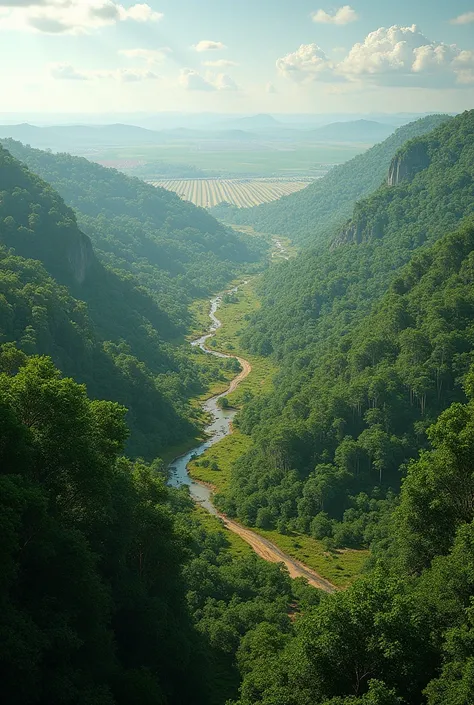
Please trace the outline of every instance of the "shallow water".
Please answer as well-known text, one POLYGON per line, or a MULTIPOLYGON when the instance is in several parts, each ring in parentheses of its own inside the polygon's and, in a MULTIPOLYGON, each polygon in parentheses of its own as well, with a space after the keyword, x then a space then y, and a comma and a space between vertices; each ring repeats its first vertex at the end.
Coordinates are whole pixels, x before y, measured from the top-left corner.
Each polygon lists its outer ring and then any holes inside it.
MULTIPOLYGON (((237 412, 233 409, 220 409, 217 403, 219 399, 227 395, 229 390, 210 398, 202 404, 203 410, 212 417, 212 421, 204 428, 208 439, 176 459, 169 466, 170 474, 169 485, 175 487, 188 486, 192 497, 211 513, 217 513, 211 501, 212 492, 209 488, 195 481, 189 476, 187 467, 191 459, 200 456, 205 450, 221 440, 231 432, 231 423, 237 412)), ((224 294, 222 293, 209 300, 211 305, 209 315, 211 323, 208 333, 191 342, 192 347, 199 347, 203 352, 222 358, 232 358, 233 356, 218 352, 208 348, 206 343, 222 325, 221 321, 217 318, 216 313, 221 304, 224 294)), ((229 294, 237 292, 238 286, 224 293, 229 294)))
MULTIPOLYGON (((204 429, 208 439, 176 459, 169 466, 169 479, 168 484, 173 487, 188 486, 191 496, 212 514, 217 514, 216 510, 211 501, 212 493, 211 489, 193 480, 189 475, 187 467, 192 458, 198 457, 203 454, 205 450, 218 442, 231 433, 231 423, 237 412, 235 409, 220 409, 217 404, 219 399, 229 394, 229 389, 223 393, 212 397, 202 404, 203 410, 211 416, 212 420, 204 429)), ((203 352, 222 358, 231 358, 236 357, 209 349, 206 345, 208 341, 222 325, 216 314, 221 304, 224 295, 237 293, 239 285, 225 292, 218 294, 210 300, 210 311, 209 316, 211 323, 208 333, 191 342, 192 347, 199 347, 203 352)), ((271 256, 277 255, 288 260, 286 249, 278 239, 274 237, 273 241, 275 249, 271 256)))

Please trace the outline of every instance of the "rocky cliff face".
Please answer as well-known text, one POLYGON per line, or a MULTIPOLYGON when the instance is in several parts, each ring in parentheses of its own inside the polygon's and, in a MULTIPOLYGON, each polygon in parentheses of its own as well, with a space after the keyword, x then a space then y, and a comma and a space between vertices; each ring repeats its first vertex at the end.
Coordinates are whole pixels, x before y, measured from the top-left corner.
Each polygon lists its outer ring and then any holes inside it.
POLYGON ((78 236, 69 244, 66 255, 70 268, 73 279, 79 284, 82 284, 85 280, 89 271, 93 268, 96 261, 91 242, 89 238, 79 230, 78 236))
POLYGON ((404 181, 413 179, 416 173, 425 169, 429 166, 430 160, 426 143, 416 141, 403 150, 396 154, 391 163, 387 181, 388 186, 393 187, 404 181))
POLYGON ((383 226, 379 223, 369 225, 364 218, 350 220, 341 230, 341 231, 334 239, 331 245, 331 250, 346 244, 360 244, 367 241, 379 238, 383 235, 383 226))

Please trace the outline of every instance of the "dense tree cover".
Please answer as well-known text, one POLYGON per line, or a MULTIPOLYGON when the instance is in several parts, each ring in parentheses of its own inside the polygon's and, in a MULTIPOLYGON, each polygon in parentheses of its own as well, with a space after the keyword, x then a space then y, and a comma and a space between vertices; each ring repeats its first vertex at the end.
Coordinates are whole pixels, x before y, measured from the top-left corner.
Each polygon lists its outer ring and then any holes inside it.
POLYGON ((181 199, 174 193, 150 185, 136 178, 132 178, 114 169, 108 169, 85 159, 65 154, 55 154, 31 148, 12 140, 1 140, 13 156, 26 164, 56 189, 67 204, 75 209, 79 226, 91 239, 99 259, 117 271, 132 274, 153 296, 175 325, 182 327, 189 321, 188 306, 191 301, 224 287, 233 277, 244 262, 247 267, 260 258, 264 245, 261 241, 235 232, 221 225, 203 209, 181 199))
POLYGON ((448 116, 434 115, 419 120, 402 127, 384 141, 344 164, 334 167, 323 177, 302 190, 273 202, 246 209, 240 209, 224 204, 213 209, 213 213, 227 222, 253 226, 256 231, 285 235, 291 238, 294 243, 309 245, 322 241, 332 234, 335 227, 343 223, 351 214, 357 200, 370 194, 386 177, 391 160, 399 148, 408 140, 427 133, 448 119, 448 116))
POLYGON ((346 591, 323 598, 317 607, 308 607, 289 633, 279 633, 262 626, 245 636, 237 653, 243 679, 239 705, 470 705, 474 697, 474 655, 472 599, 474 592, 474 474, 473 455, 474 433, 474 401, 464 404, 455 403, 449 407, 428 431, 434 449, 424 452, 410 465, 402 490, 399 505, 392 518, 380 564, 346 591))
MULTIPOLYGON (((184 354, 172 342, 182 329, 180 317, 174 307, 160 306, 156 295, 139 284, 132 274, 102 265, 96 258, 89 239, 78 227, 74 213, 51 187, 17 161, 5 150, 0 148, 0 242, 15 252, 15 257, 0 247, 1 308, 0 341, 15 342, 24 352, 50 355, 65 373, 86 384, 91 395, 118 401, 128 408, 128 421, 132 432, 127 447, 128 453, 152 459, 165 448, 178 443, 195 432, 195 412, 189 408, 187 400, 203 391, 210 381, 223 374, 195 351, 184 354), (54 280, 49 277, 37 260, 42 262, 54 280)), ((176 306, 183 311, 197 290, 190 285, 188 293, 177 300, 176 306)), ((182 204, 187 213, 194 208, 191 204, 182 204)), ((192 212, 185 217, 191 222, 192 212)), ((195 209, 199 221, 201 211, 195 209)), ((185 242, 184 229, 180 239, 185 242)))
POLYGON ((120 459, 126 434, 123 407, 111 402, 89 401, 83 387, 60 375, 48 358, 26 358, 7 347, 1 355, 0 394, 1 435, 0 450, 1 517, 0 624, 0 688, 3 701, 11 703, 90 703, 191 703, 204 686, 199 673, 201 648, 189 618, 180 571, 186 548, 175 531, 163 480, 148 467, 120 459))
POLYGON ((300 581, 293 587, 287 574, 255 557, 233 558, 224 532, 204 530, 185 491, 166 489, 160 461, 150 466, 121 457, 127 432, 124 420, 125 409, 116 403, 88 400, 84 387, 61 375, 48 357, 29 357, 8 344, 0 347, 0 523, 2 537, 0 558, 0 699, 13 705, 128 705, 142 702, 150 705, 221 704, 229 697, 236 696, 239 680, 235 657, 242 640, 255 630, 290 633, 289 604, 296 599, 303 608, 318 602, 318 594, 300 581))
MULTIPOLYGON (((378 519, 388 514, 401 478, 400 468, 425 444, 425 428, 452 402, 465 400, 461 382, 472 360, 473 339, 472 254, 474 243, 474 224, 467 216, 473 209, 474 113, 466 113, 434 131, 426 140, 432 149, 431 165, 411 180, 390 188, 385 186, 367 202, 376 204, 387 220, 375 238, 374 233, 358 244, 344 244, 326 253, 322 247, 270 271, 263 285, 263 306, 252 322, 245 340, 252 351, 274 354, 281 366, 274 392, 247 405, 238 421, 242 430, 253 435, 254 447, 236 464, 230 489, 220 501, 226 512, 256 526, 301 530, 339 545, 361 546, 371 541, 378 519), (466 216, 467 224, 452 234, 442 234, 466 216), (413 253, 416 246, 441 236, 440 242, 413 253), (399 266, 413 257, 404 269, 399 266)), ((372 212, 365 201, 360 207, 372 212)))

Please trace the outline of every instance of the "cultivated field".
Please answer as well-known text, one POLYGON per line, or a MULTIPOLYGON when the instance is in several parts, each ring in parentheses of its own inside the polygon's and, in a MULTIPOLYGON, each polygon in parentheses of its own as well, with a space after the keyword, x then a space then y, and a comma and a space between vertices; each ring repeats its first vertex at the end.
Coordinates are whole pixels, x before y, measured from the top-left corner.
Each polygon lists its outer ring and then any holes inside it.
POLYGON ((240 207, 248 207, 277 199, 284 195, 290 194, 307 186, 314 179, 295 178, 277 179, 279 178, 245 179, 189 179, 153 181, 153 185, 161 187, 176 192, 180 197, 202 207, 212 207, 224 201, 240 207))

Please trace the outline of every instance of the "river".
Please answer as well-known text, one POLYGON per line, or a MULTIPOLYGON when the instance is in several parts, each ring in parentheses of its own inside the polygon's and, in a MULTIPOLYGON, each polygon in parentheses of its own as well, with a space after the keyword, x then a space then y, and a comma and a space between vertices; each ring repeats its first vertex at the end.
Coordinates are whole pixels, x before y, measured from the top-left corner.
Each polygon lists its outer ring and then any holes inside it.
MULTIPOLYGON (((219 517, 226 528, 237 534, 252 547, 257 554, 268 561, 284 564, 293 578, 304 577, 312 586, 329 593, 334 592, 337 588, 309 567, 285 553, 277 546, 268 540, 217 511, 212 502, 212 490, 189 476, 188 465, 191 460, 203 454, 206 449, 217 443, 232 432, 232 422, 237 412, 235 409, 221 409, 218 405, 218 400, 230 394, 251 371, 251 367, 248 361, 238 357, 218 352, 207 347, 207 342, 223 324, 216 315, 225 294, 237 293, 239 287, 249 282, 245 282, 215 296, 210 301, 210 327, 208 332, 190 343, 194 347, 199 347, 203 352, 222 358, 234 358, 240 361, 242 370, 232 381, 226 391, 210 398, 201 405, 203 409, 212 419, 205 429, 207 439, 191 450, 175 459, 169 466, 169 477, 168 484, 173 487, 188 486, 192 498, 212 514, 219 517)), ((287 260, 286 250, 280 241, 274 237, 275 252, 271 254, 287 260)))
MULTIPOLYGON (((206 486, 193 480, 188 473, 188 465, 191 459, 202 455, 206 449, 218 442, 231 433, 231 425, 237 411, 233 409, 221 409, 218 405, 218 400, 228 395, 235 387, 237 378, 244 379, 241 372, 226 391, 210 398, 202 404, 202 408, 211 419, 210 423, 205 427, 206 440, 185 454, 175 459, 169 466, 170 474, 169 484, 174 487, 179 487, 185 485, 189 487, 191 496, 212 514, 218 514, 211 500, 211 490, 206 486)), ((206 343, 222 325, 221 321, 217 318, 216 313, 221 304, 224 295, 236 293, 239 287, 235 286, 227 292, 223 292, 210 299, 210 314, 211 324, 208 333, 191 342, 192 347, 199 347, 203 352, 222 358, 233 358, 234 356, 215 351, 207 347, 206 343)))

